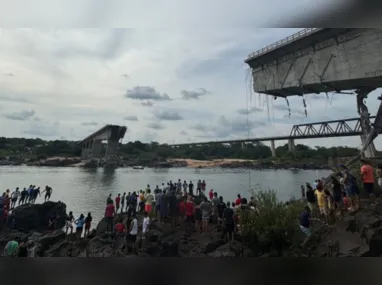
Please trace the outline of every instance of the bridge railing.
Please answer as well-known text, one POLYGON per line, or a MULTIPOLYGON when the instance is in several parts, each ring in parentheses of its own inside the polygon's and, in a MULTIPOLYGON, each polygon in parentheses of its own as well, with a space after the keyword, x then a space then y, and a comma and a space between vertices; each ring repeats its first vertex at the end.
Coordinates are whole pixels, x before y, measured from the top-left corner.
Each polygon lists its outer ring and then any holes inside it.
POLYGON ((301 37, 316 31, 316 30, 320 28, 306 28, 294 34, 276 42, 265 47, 252 53, 247 56, 247 60, 249 60, 276 48, 284 44, 288 43, 297 39, 301 37))

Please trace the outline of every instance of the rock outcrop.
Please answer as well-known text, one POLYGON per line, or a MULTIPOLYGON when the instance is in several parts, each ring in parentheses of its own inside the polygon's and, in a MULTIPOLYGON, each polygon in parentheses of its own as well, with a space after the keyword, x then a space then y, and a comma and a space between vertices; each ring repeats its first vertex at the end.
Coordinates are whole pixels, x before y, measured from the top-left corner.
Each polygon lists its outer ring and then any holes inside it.
POLYGON ((73 165, 81 162, 81 159, 75 158, 63 158, 65 159, 57 158, 53 158, 51 159, 41 160, 32 164, 32 165, 36 166, 55 167, 64 167, 73 165))
POLYGON ((13 228, 18 230, 22 232, 37 231, 44 231, 47 227, 49 218, 56 214, 60 217, 57 222, 57 228, 63 227, 65 222, 66 209, 66 205, 61 202, 53 202, 49 201, 42 204, 29 204, 20 206, 14 209, 13 214, 13 228))

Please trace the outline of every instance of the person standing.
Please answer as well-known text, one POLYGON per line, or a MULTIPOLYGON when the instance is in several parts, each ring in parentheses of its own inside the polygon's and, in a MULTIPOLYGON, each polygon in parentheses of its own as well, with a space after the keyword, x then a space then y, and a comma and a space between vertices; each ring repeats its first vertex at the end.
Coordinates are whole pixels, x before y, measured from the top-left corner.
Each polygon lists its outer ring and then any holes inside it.
POLYGON ((376 173, 377 175, 377 180, 378 178, 377 182, 381 190, 382 188, 382 164, 378 164, 376 173))
POLYGON ((77 240, 80 240, 82 235, 83 229, 85 222, 85 218, 83 214, 81 214, 79 218, 75 221, 76 227, 76 236, 77 240))
POLYGON ((138 222, 135 212, 132 217, 132 220, 130 224, 129 233, 129 234, 125 237, 132 242, 132 246, 133 252, 135 251, 136 243, 138 232, 138 222))
POLYGON ((67 236, 68 232, 68 228, 69 229, 71 230, 70 234, 74 233, 73 232, 73 226, 72 224, 75 219, 74 218, 72 211, 70 211, 66 218, 66 224, 65 226, 66 230, 65 232, 67 236))
POLYGON ((358 195, 359 191, 356 179, 350 172, 345 165, 341 165, 340 167, 343 171, 339 174, 342 176, 342 181, 346 195, 349 199, 349 204, 350 206, 348 210, 351 211, 357 211, 359 208, 359 202, 358 195))
POLYGON ((183 192, 185 196, 187 193, 188 185, 186 181, 187 180, 184 180, 183 185, 183 192))
POLYGON ((90 211, 85 219, 85 228, 84 237, 87 237, 89 234, 91 226, 92 218, 91 213, 90 211))
POLYGON ((371 202, 371 206, 375 206, 376 198, 374 192, 374 181, 375 183, 374 176, 374 171, 372 166, 366 160, 362 159, 360 161, 362 165, 361 168, 361 176, 363 184, 365 190, 368 194, 371 202))
POLYGON ((142 240, 145 240, 147 235, 148 230, 149 232, 150 220, 149 214, 150 213, 146 212, 145 211, 144 216, 142 228, 142 240))
POLYGON ((114 228, 113 224, 114 222, 115 211, 115 207, 113 203, 113 201, 109 201, 109 203, 106 207, 105 211, 106 225, 106 233, 112 233, 114 228))
POLYGON ((303 233, 308 237, 312 234, 311 227, 312 221, 311 223, 310 209, 309 207, 305 207, 304 211, 300 214, 300 228, 303 233))
POLYGON ((204 201, 200 204, 200 208, 202 212, 202 222, 203 234, 204 236, 207 232, 208 234, 209 223, 211 215, 212 209, 212 204, 206 199, 208 198, 203 197, 204 201))
POLYGON ((117 214, 119 209, 120 207, 120 203, 121 201, 120 192, 115 199, 116 211, 117 214))
POLYGON ((231 203, 228 201, 223 211, 223 233, 225 233, 227 242, 230 243, 234 240, 235 222, 234 215, 234 211, 231 207, 231 203))
POLYGON ((123 194, 120 201, 121 205, 121 213, 123 213, 124 212, 124 208, 126 196, 126 193, 123 193, 123 194))
POLYGON ((301 185, 301 197, 302 201, 304 201, 306 196, 305 188, 304 185, 301 185))
POLYGON ((16 205, 17 200, 20 195, 19 187, 17 187, 14 192, 11 193, 11 209, 13 209, 16 205))
POLYGON ((153 205, 154 197, 151 193, 151 190, 149 189, 148 188, 147 193, 145 197, 145 212, 149 214, 147 215, 150 215, 152 211, 153 205))
POLYGON ((316 197, 313 188, 309 185, 311 184, 307 184, 306 198, 308 206, 313 217, 315 216, 316 208, 316 197))
POLYGON ((28 193, 25 187, 21 192, 20 194, 20 198, 18 204, 18 205, 22 205, 24 204, 26 199, 27 199, 27 195, 28 193))
POLYGON ((192 196, 193 196, 194 183, 193 185, 192 181, 190 181, 189 185, 188 183, 189 191, 189 195, 192 196))
POLYGON ((49 186, 48 185, 44 188, 46 189, 41 193, 45 193, 44 192, 46 193, 44 199, 45 203, 47 200, 48 202, 52 194, 53 189, 49 186))

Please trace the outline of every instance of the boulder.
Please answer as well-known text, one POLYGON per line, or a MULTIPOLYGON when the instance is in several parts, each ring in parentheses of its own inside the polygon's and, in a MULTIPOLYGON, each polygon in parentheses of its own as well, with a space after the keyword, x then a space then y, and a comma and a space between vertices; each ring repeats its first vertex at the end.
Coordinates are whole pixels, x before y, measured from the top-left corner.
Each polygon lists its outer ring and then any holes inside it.
POLYGON ((65 223, 66 209, 66 205, 61 202, 55 202, 49 201, 42 204, 33 204, 23 205, 15 208, 13 212, 14 216, 14 228, 22 232, 35 231, 39 232, 44 231, 47 229, 49 218, 53 215, 58 213, 59 217, 57 224, 57 228, 63 227, 65 223))

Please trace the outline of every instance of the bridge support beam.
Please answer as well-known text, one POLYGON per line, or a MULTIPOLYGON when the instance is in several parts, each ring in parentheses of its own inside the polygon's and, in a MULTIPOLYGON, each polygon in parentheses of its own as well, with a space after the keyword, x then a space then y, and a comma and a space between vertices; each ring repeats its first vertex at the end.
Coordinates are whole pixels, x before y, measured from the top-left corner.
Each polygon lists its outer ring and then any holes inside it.
POLYGON ((91 157, 94 158, 100 158, 101 154, 102 145, 102 141, 100 140, 93 140, 91 152, 91 157))
POLYGON ((290 138, 288 141, 288 151, 293 153, 294 155, 295 153, 295 146, 294 139, 290 138))
POLYGON ((275 141, 273 140, 271 140, 271 147, 270 145, 272 157, 275 157, 273 158, 277 157, 276 152, 275 141))
POLYGON ((108 140, 107 146, 106 153, 105 157, 115 156, 117 154, 117 150, 119 142, 118 140, 108 140))
POLYGON ((243 141, 241 144, 241 148, 244 149, 245 149, 245 143, 243 141))
POLYGON ((86 159, 90 157, 91 153, 91 143, 90 141, 82 145, 81 157, 84 159, 86 159))

